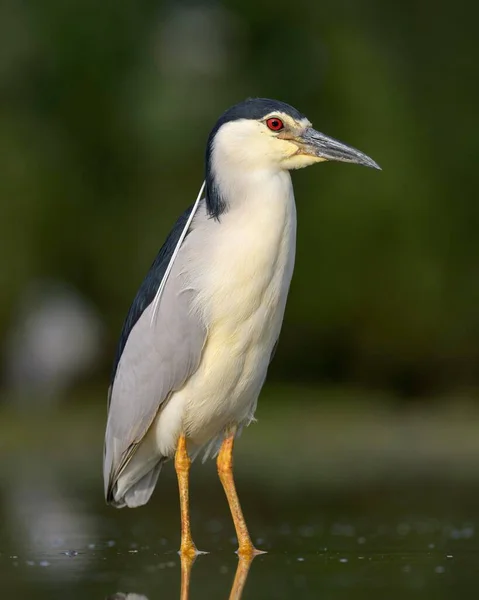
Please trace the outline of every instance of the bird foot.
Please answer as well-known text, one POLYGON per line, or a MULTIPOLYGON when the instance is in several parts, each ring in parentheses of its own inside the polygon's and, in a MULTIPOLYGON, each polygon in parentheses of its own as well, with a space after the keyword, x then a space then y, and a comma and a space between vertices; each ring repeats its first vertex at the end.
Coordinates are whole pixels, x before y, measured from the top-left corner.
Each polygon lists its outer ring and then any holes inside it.
POLYGON ((177 553, 183 558, 187 558, 190 560, 194 560, 197 556, 207 554, 210 552, 199 550, 197 549, 194 543, 191 541, 189 542, 182 543, 180 549, 177 553))
POLYGON ((182 543, 180 549, 178 553, 182 558, 195 559, 198 554, 202 554, 197 549, 195 545, 192 541, 190 542, 182 543))
POLYGON ((268 553, 266 551, 260 550, 256 548, 251 544, 247 545, 240 545, 236 553, 240 558, 250 559, 250 560, 259 555, 268 553))

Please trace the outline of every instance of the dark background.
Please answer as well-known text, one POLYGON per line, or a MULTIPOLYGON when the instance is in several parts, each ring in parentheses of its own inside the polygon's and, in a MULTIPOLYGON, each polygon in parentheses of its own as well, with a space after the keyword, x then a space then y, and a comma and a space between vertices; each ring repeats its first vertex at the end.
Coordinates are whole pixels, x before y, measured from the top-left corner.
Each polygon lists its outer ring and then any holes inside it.
MULTIPOLYGON (((102 505, 101 458, 108 380, 118 336, 131 300, 176 217, 194 201, 202 181, 205 141, 218 116, 229 106, 251 95, 285 100, 307 115, 317 129, 361 149, 381 165, 382 172, 341 164, 324 164, 293 174, 298 211, 297 263, 280 343, 258 410, 259 424, 246 431, 237 447, 237 478, 254 538, 275 557, 258 563, 248 597, 266 599, 274 579, 277 598, 367 597, 428 588, 430 597, 456 598, 460 589, 477 589, 476 543, 479 448, 479 217, 477 177, 479 149, 478 4, 471 0, 426 2, 369 0, 188 2, 67 0, 5 0, 0 6, 0 568, 6 586, 18 584, 14 598, 103 598, 120 590, 142 591, 149 599, 178 596, 178 502, 172 470, 167 468, 147 509, 117 512, 102 505), (316 557, 303 572, 299 560, 316 557)), ((213 465, 194 465, 192 526, 200 547, 220 553, 196 566, 197 598, 223 597, 208 587, 219 573, 234 573, 233 533, 213 465)))
POLYGON ((321 130, 360 148, 382 164, 383 173, 329 163, 294 175, 299 221, 297 265, 281 343, 271 375, 275 379, 356 384, 390 389, 407 396, 477 384, 478 378, 479 299, 476 170, 479 142, 476 10, 474 2, 367 2, 223 3, 127 1, 113 4, 88 1, 5 2, 0 14, 1 55, 0 62, 0 153, 2 157, 0 334, 8 333, 20 299, 34 280, 56 280, 71 286, 96 308, 106 331, 93 375, 105 378, 125 312, 142 278, 177 215, 194 200, 202 180, 205 139, 220 113, 231 104, 253 95, 278 98, 297 106, 321 130))

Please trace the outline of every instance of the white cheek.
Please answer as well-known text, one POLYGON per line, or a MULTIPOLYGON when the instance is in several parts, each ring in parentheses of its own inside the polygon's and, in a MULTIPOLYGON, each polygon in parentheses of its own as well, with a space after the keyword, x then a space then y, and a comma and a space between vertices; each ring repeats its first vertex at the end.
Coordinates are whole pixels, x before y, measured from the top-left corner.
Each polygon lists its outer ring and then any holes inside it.
POLYGON ((235 169, 240 166, 251 170, 270 168, 281 170, 283 160, 297 152, 297 146, 285 140, 279 139, 265 128, 264 124, 254 121, 243 120, 228 123, 222 126, 216 135, 214 146, 213 160, 215 169, 217 173, 221 172, 225 173, 228 169, 235 169))
POLYGON ((316 157, 308 155, 300 154, 296 154, 282 161, 283 168, 290 170, 304 168, 320 162, 324 162, 327 160, 324 158, 316 157))

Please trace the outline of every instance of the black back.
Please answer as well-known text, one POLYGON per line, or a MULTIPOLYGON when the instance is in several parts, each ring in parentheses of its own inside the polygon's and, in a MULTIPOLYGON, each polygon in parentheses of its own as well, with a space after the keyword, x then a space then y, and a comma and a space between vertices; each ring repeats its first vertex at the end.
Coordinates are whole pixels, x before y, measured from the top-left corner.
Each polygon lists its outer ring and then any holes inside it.
POLYGON ((211 166, 211 160, 213 141, 216 134, 222 125, 228 122, 243 119, 247 119, 258 120, 275 111, 287 114, 299 121, 306 117, 293 107, 283 102, 275 100, 263 98, 250 98, 229 108, 219 119, 215 125, 209 136, 207 145, 205 162, 206 200, 207 211, 210 216, 218 220, 227 207, 226 201, 222 196, 220 191, 215 181, 211 166))
POLYGON ((160 285, 175 248, 192 210, 193 204, 179 217, 157 255, 141 285, 131 305, 123 326, 118 345, 113 367, 111 378, 112 384, 116 374, 117 367, 129 336, 133 328, 145 310, 152 302, 160 285))

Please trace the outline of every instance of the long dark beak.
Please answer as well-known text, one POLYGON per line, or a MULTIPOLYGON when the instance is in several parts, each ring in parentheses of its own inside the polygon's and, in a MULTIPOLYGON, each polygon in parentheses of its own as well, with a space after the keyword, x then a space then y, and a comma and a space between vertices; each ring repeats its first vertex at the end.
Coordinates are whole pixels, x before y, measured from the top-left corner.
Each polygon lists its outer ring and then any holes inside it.
POLYGON ((311 128, 307 128, 301 136, 301 141, 304 143, 305 149, 309 154, 325 160, 346 162, 353 163, 381 170, 378 164, 368 156, 358 150, 335 139, 327 136, 311 128))

